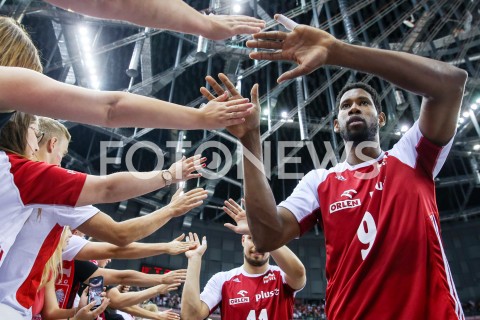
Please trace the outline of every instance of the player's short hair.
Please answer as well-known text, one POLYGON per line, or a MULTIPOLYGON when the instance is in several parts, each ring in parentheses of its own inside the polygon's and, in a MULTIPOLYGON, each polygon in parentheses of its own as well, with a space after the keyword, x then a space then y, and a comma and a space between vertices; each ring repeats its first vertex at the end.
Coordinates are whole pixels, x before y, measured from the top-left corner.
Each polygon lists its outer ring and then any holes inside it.
POLYGON ((353 89, 362 89, 369 93, 371 96, 373 100, 374 105, 378 113, 382 113, 382 108, 380 98, 378 93, 374 88, 367 84, 362 82, 357 82, 353 83, 350 83, 344 86, 338 94, 336 100, 336 114, 338 114, 340 105, 340 101, 342 97, 345 93, 346 92, 353 89))

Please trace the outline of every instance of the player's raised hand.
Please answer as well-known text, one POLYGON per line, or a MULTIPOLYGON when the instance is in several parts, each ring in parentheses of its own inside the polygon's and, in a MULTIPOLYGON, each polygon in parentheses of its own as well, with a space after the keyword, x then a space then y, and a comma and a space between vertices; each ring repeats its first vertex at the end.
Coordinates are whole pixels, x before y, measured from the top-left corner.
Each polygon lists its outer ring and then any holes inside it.
MULTIPOLYGON (((236 88, 229 78, 223 73, 218 73, 218 77, 224 87, 220 84, 211 76, 206 76, 205 79, 209 84, 218 96, 222 95, 227 91, 229 95, 228 101, 241 99, 245 99, 236 88)), ((210 93, 206 87, 200 87, 200 91, 203 96, 210 101, 215 99, 216 97, 210 93)))
POLYGON ((203 237, 201 243, 197 234, 196 233, 192 233, 190 232, 188 238, 187 236, 186 241, 192 241, 196 243, 196 247, 184 253, 188 259, 195 257, 202 257, 205 252, 207 248, 207 241, 205 236, 203 237))
MULTIPOLYGON (((258 84, 255 84, 251 90, 251 101, 254 107, 250 110, 250 114, 246 117, 244 122, 236 125, 228 126, 227 129, 230 133, 240 139, 248 132, 254 130, 258 130, 260 125, 260 109, 258 88, 258 84)), ((217 75, 229 94, 229 101, 240 101, 244 98, 225 74, 221 73, 217 75)), ((222 95, 225 90, 213 77, 207 75, 206 80, 218 95, 222 95)), ((199 91, 209 100, 215 99, 215 96, 210 93, 204 86, 199 91)))
MULTIPOLYGON (((224 212, 228 214, 235 221, 236 225, 229 223, 225 223, 224 226, 235 232, 239 234, 246 235, 250 235, 250 231, 248 226, 246 213, 244 209, 240 205, 230 198, 223 203, 225 204, 223 208, 224 212)), ((244 203, 244 199, 242 199, 242 203, 244 203)))
POLYGON ((293 31, 286 33, 287 32, 274 31, 258 33, 253 35, 253 40, 247 41, 247 47, 272 50, 270 51, 250 52, 250 58, 258 60, 286 60, 298 63, 297 67, 282 74, 276 81, 280 82, 308 74, 327 63, 329 56, 330 49, 334 44, 339 43, 337 39, 328 33, 319 29, 312 27, 298 24, 282 15, 276 14, 274 18, 288 29, 293 29, 293 31))

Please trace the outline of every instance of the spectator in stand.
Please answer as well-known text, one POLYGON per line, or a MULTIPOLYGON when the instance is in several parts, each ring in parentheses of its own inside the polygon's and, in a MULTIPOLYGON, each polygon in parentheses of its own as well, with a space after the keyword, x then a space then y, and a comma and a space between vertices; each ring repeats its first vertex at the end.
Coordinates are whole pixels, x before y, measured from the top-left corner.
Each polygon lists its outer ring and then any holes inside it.
MULTIPOLYGON (((12 256, 8 255, 1 260, 5 265, 0 266, 0 303, 16 310, 26 316, 33 303, 41 278, 43 269, 39 267, 44 265, 52 254, 60 238, 62 226, 69 225, 104 239, 124 245, 129 241, 146 236, 165 224, 172 217, 183 214, 201 204, 201 200, 207 195, 203 189, 195 189, 182 195, 176 193, 170 204, 151 215, 119 223, 114 221, 107 215, 90 206, 76 208, 60 207, 43 207, 40 214, 30 216, 22 227, 12 247, 12 256), (18 263, 21 259, 22 267, 18 269, 18 263)), ((15 155, 23 153, 50 163, 49 165, 38 162, 32 162, 40 172, 35 172, 39 177, 36 185, 39 189, 34 192, 28 190, 28 181, 19 181, 29 193, 28 197, 42 197, 41 190, 48 190, 52 201, 58 201, 68 185, 64 182, 52 185, 50 180, 51 172, 58 170, 65 175, 69 172, 58 167, 68 148, 69 134, 65 127, 51 119, 42 119, 42 128, 40 153, 29 152, 28 146, 37 141, 37 137, 33 135, 28 143, 21 144, 22 139, 20 133, 15 128, 27 127, 28 122, 32 128, 38 124, 31 116, 18 113, 14 118, 0 133, 0 145, 9 150, 16 161, 22 161, 15 155)), ((135 244, 121 251, 114 245, 106 244, 96 250, 102 254, 115 254, 119 257, 134 258, 164 253, 163 249, 183 248, 185 246, 178 241, 164 247, 147 244, 135 244)), ((179 162, 168 169, 177 172, 179 163, 187 169, 183 174, 186 178, 189 171, 187 161, 192 165, 197 160, 190 158, 179 162)), ((30 133, 30 127, 23 130, 30 133)), ((98 178, 99 184, 104 179, 98 178)), ((97 197, 91 193, 90 197, 97 197)), ((189 175, 193 178, 198 175, 189 175)))

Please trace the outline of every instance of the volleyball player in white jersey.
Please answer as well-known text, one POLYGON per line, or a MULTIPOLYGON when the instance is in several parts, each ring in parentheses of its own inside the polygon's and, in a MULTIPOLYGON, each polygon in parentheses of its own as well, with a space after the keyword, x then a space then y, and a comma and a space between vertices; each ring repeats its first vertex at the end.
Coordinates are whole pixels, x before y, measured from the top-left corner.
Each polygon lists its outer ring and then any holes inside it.
POLYGON ((206 238, 200 243, 198 236, 190 234, 190 240, 193 236, 199 247, 186 252, 188 260, 187 277, 183 289, 181 312, 182 318, 189 319, 204 319, 216 309, 220 308, 222 319, 241 320, 267 319, 286 320, 293 319, 294 295, 305 286, 306 280, 305 269, 303 265, 293 252, 285 246, 271 252, 264 253, 257 251, 252 241, 249 231, 244 210, 231 199, 226 201, 224 209, 236 222, 236 226, 229 224, 225 225, 239 234, 243 234, 242 239, 244 262, 242 266, 231 270, 217 273, 210 279, 200 295, 199 280, 202 257, 207 247, 206 238), (270 265, 269 261, 271 255, 278 266, 270 265))

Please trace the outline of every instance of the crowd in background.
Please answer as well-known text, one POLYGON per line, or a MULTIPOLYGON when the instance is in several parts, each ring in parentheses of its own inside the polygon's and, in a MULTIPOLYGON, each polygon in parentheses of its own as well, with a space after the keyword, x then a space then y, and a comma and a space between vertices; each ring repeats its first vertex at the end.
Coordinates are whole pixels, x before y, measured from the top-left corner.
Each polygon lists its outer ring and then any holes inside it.
MULTIPOLYGON (((299 320, 322 320, 326 319, 325 308, 325 300, 304 302, 300 299, 297 299, 295 304, 293 318, 299 320)), ((157 306, 165 308, 180 309, 181 297, 178 293, 171 293, 164 295, 160 295, 154 298, 152 302, 156 304, 157 306)), ((463 308, 466 316, 480 316, 480 300, 475 301, 470 300, 463 303, 463 308)), ((219 314, 219 310, 216 310, 215 314, 219 314)))

